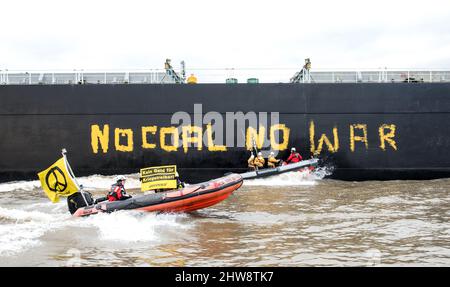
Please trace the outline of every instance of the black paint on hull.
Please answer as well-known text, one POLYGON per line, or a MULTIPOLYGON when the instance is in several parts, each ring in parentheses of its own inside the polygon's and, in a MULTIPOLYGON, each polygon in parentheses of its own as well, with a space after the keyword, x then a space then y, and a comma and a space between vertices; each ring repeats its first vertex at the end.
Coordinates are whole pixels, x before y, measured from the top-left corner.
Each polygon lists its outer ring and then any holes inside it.
MULTIPOLYGON (((252 84, 144 85, 12 85, 0 86, 0 180, 37 179, 36 173, 46 168, 59 157, 61 148, 67 147, 69 159, 76 175, 136 173, 142 167, 176 163, 184 179, 194 183, 221 176, 227 172, 245 172, 248 153, 244 147, 228 148, 227 152, 210 152, 205 146, 200 152, 192 147, 186 154, 181 147, 175 152, 165 152, 158 146, 154 149, 146 149, 142 147, 140 130, 144 126, 171 127, 171 116, 178 111, 184 111, 193 116, 194 104, 202 104, 203 114, 214 111, 224 115, 228 112, 279 112, 279 122, 285 124, 290 130, 288 147, 295 146, 306 159, 310 156, 311 144, 311 122, 313 122, 315 135, 313 139, 316 149, 321 135, 325 133, 333 145, 333 128, 337 129, 339 148, 332 153, 324 143, 320 156, 326 163, 334 166, 333 178, 348 180, 430 179, 450 176, 450 83, 377 83, 341 84, 252 84), (109 147, 107 152, 94 153, 91 144, 91 125, 110 126, 109 147), (114 128, 129 129, 133 131, 134 146, 132 152, 116 151, 114 145, 114 128), (395 125, 394 147, 385 141, 385 147, 381 149, 380 128, 384 125, 395 125), (366 127, 367 146, 363 141, 354 141, 352 150, 351 126, 360 124, 366 127)), ((355 128, 353 136, 363 136, 363 129, 355 128)), ((289 154, 287 150, 280 152, 279 157, 284 158, 289 154)), ((156 137, 150 141, 158 142, 156 137)))

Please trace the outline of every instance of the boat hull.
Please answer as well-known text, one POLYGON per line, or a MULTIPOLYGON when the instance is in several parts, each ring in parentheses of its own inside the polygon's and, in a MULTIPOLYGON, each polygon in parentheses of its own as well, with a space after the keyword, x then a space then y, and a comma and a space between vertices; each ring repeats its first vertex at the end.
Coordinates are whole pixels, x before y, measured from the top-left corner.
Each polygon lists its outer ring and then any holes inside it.
POLYGON ((122 201, 105 202, 90 206, 79 208, 72 216, 79 217, 102 213, 107 213, 122 210, 135 210, 149 212, 189 212, 212 206, 226 199, 236 190, 242 186, 243 178, 237 174, 231 174, 223 177, 199 184, 189 186, 179 190, 170 191, 140 196, 122 201))
POLYGON ((244 179, 248 179, 263 178, 271 176, 273 176, 281 174, 288 172, 298 171, 306 168, 315 167, 318 165, 318 159, 311 159, 309 160, 305 160, 297 163, 289 164, 281 166, 275 168, 271 168, 261 169, 256 171, 252 171, 240 174, 244 179))

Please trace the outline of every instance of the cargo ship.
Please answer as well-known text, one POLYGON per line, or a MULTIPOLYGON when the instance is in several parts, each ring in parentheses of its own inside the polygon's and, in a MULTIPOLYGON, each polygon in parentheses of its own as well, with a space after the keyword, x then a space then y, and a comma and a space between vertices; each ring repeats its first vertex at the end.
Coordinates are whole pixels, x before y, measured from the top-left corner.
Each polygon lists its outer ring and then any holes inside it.
POLYGON ((142 167, 176 164, 183 179, 195 183, 222 176, 228 172, 246 172, 248 156, 255 148, 264 152, 275 151, 279 159, 287 158, 291 147, 296 147, 304 159, 319 157, 324 165, 332 166, 334 170, 330 177, 345 180, 427 179, 450 177, 450 71, 312 71, 306 65, 286 83, 260 83, 254 78, 243 84, 232 78, 220 83, 187 84, 184 73, 175 71, 169 64, 166 69, 158 71, 106 72, 102 71, 40 72, 24 72, 0 71, 0 181, 36 179, 36 173, 53 163, 62 148, 67 148, 75 175, 136 173, 142 167))

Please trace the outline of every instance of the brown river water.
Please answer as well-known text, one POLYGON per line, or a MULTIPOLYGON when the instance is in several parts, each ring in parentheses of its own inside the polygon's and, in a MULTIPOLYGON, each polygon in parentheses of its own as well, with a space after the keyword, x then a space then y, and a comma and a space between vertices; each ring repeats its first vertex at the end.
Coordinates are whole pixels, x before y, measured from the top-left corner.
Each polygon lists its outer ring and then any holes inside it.
MULTIPOLYGON (((212 207, 188 214, 160 214, 125 211, 82 218, 71 218, 63 198, 60 203, 52 204, 43 194, 38 181, 26 181, 0 184, 0 266, 359 266, 450 266, 450 179, 423 181, 383 181, 349 182, 324 179, 322 174, 310 175, 296 173, 282 175, 268 179, 248 181, 228 199, 212 207)), ((78 179, 97 196, 103 195, 114 176, 91 176, 78 179)), ((127 184, 132 193, 138 193, 138 175, 130 175, 127 184)))

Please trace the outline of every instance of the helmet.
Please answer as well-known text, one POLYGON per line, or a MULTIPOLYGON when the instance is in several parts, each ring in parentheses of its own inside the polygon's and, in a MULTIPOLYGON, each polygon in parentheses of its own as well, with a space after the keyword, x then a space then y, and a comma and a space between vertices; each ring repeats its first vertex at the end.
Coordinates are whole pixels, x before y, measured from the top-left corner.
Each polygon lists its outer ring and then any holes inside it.
POLYGON ((115 181, 117 182, 126 180, 125 176, 121 175, 117 175, 119 176, 116 176, 115 181))
POLYGON ((175 177, 179 177, 179 173, 177 171, 175 174, 175 177))
POLYGON ((292 147, 291 150, 291 152, 296 152, 296 151, 295 147, 292 147))
POLYGON ((258 154, 258 156, 262 156, 262 152, 258 152, 257 156, 258 154))
POLYGON ((273 150, 271 153, 270 151, 270 155, 274 155, 274 154, 273 150))

